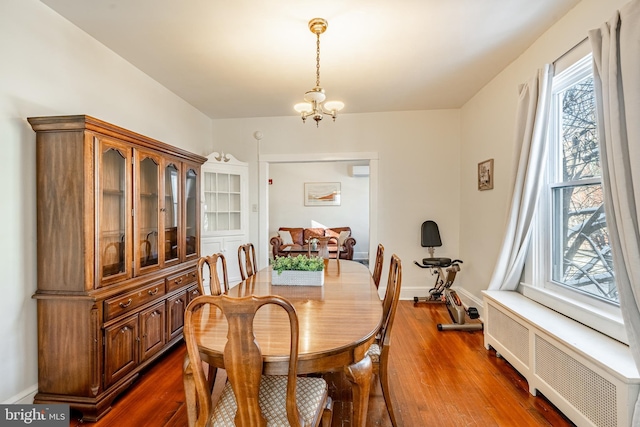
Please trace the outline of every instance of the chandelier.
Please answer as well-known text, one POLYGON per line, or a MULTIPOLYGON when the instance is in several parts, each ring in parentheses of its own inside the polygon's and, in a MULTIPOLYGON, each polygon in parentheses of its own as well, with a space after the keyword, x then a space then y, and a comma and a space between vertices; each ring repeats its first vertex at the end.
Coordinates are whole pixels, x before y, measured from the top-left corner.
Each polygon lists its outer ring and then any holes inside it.
POLYGON ((309 28, 312 33, 316 34, 317 39, 316 44, 316 84, 314 88, 306 92, 304 96, 305 102, 299 103, 293 107, 300 114, 304 123, 308 117, 312 117, 316 122, 317 127, 324 115, 330 115, 335 122, 338 111, 344 108, 344 103, 337 101, 330 101, 324 102, 326 98, 324 89, 320 85, 320 35, 326 31, 328 24, 326 20, 321 18, 315 18, 309 21, 309 28))

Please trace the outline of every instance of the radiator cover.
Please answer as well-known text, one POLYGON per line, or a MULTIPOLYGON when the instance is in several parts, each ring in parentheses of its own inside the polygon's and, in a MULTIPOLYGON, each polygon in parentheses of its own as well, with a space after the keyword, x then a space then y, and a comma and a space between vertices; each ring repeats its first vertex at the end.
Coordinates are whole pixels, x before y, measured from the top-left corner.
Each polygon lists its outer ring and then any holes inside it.
POLYGON ((640 387, 640 377, 627 346, 620 343, 567 318, 515 292, 499 291, 484 291, 484 342, 487 349, 494 348, 499 356, 503 357, 527 379, 530 393, 534 396, 539 391, 577 425, 604 427, 630 426, 633 409, 640 387), (610 349, 613 356, 610 360, 598 360, 598 351, 590 352, 595 346, 610 349))

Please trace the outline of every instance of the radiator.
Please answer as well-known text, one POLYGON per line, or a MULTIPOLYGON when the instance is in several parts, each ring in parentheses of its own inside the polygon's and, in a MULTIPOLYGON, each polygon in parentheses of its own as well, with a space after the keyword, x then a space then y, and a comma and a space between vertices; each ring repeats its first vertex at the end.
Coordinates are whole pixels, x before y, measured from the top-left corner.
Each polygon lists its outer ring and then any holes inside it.
POLYGON ((484 342, 487 349, 494 348, 497 354, 505 359, 526 378, 532 396, 540 392, 578 426, 616 427, 621 426, 630 426, 634 405, 640 389, 640 377, 628 347, 530 300, 516 292, 486 291, 484 295, 484 342))

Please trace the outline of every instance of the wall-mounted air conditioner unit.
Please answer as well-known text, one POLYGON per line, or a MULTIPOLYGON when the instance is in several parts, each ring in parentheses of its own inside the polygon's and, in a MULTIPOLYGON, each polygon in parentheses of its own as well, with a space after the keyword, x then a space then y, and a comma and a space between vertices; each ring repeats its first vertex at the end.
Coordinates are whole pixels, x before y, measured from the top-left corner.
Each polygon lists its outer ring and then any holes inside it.
POLYGON ((353 177, 362 177, 369 176, 370 174, 369 166, 367 165, 350 165, 349 168, 349 175, 353 177))

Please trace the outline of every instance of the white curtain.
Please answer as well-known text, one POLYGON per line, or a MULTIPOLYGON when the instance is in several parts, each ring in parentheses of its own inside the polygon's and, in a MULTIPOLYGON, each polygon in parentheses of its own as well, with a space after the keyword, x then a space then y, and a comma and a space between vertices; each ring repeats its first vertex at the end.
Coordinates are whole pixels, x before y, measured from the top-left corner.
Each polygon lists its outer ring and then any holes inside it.
MULTIPOLYGON (((634 0, 626 5, 607 22, 589 33, 594 59, 594 77, 601 156, 606 218, 612 250, 613 261, 621 309, 632 353, 640 371, 640 228, 638 217, 640 210, 640 1, 634 0)), ((633 426, 640 426, 640 399, 635 404, 633 426)))
POLYGON ((541 177, 544 172, 546 163, 546 135, 548 122, 553 70, 552 65, 547 65, 519 88, 519 99, 516 117, 516 136, 515 134, 517 168, 516 179, 513 188, 507 226, 498 258, 488 290, 515 290, 521 278, 531 233, 531 224, 542 183, 541 177))

